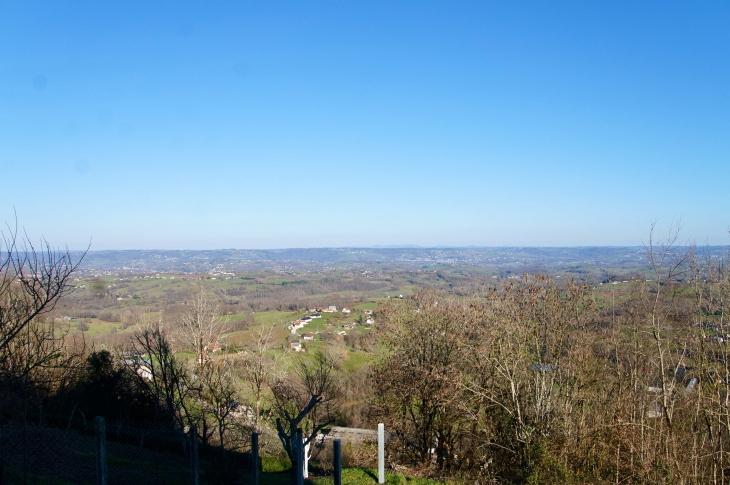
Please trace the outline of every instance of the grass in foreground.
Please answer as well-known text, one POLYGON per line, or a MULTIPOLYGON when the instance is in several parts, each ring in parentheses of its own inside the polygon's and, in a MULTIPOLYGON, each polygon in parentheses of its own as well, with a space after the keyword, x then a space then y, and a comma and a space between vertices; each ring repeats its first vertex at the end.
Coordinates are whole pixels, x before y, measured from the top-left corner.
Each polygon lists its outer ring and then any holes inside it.
MULTIPOLYGON (((377 476, 377 469, 347 468, 342 470, 342 480, 343 484, 352 485, 370 485, 378 483, 377 476)), ((409 478, 399 474, 386 474, 386 484, 391 485, 444 485, 444 482, 429 479, 419 478, 409 478)), ((333 477, 315 477, 309 481, 314 485, 327 485, 335 483, 333 477)))
MULTIPOLYGON (((373 469, 353 468, 347 468, 342 470, 342 483, 348 485, 372 485, 377 484, 377 470, 373 469)), ((399 474, 386 474, 386 485, 445 485, 444 482, 429 479, 419 478, 409 478, 399 474)), ((288 485, 290 477, 288 471, 277 473, 262 473, 260 477, 260 485, 288 485)), ((304 483, 311 485, 329 485, 335 483, 332 476, 326 477, 311 477, 304 483)))

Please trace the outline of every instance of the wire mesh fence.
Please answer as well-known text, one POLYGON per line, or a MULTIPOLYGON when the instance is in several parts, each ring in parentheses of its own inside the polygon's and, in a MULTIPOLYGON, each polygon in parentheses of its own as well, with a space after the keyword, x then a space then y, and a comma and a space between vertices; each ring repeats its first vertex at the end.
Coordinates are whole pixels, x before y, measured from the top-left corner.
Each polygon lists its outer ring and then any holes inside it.
MULTIPOLYGON (((0 428, 0 484, 98 484, 99 468, 99 431, 92 423, 74 428, 59 429, 39 426, 4 426, 0 428)), ((142 428, 119 423, 106 426, 105 453, 107 483, 111 485, 132 483, 143 484, 191 484, 189 439, 184 433, 168 429, 146 427, 142 428)))
POLYGON ((241 439, 235 449, 200 443, 195 430, 177 430, 168 424, 116 422, 105 422, 101 420, 102 426, 92 422, 62 429, 42 426, 0 425, 0 485, 64 484, 98 484, 102 473, 105 477, 104 483, 111 485, 131 484, 150 485, 251 484, 251 470, 250 435, 241 439))
POLYGON ((94 433, 86 430, 58 429, 36 426, 10 426, 0 427, 0 484, 6 484, 95 483, 96 477, 94 433))
MULTIPOLYGON (((231 447, 225 447, 208 440, 200 441, 197 429, 179 430, 166 423, 105 422, 101 417, 91 422, 60 428, 32 425, 0 425, 0 485, 83 485, 87 484, 112 485, 244 485, 270 482, 272 473, 287 473, 288 458, 282 459, 282 448, 276 433, 263 433, 256 436, 256 453, 251 448, 251 434, 241 429, 239 440, 231 447), (266 467, 269 473, 261 473, 266 467)), ((332 477, 334 473, 333 437, 348 437, 334 433, 332 437, 314 442, 307 450, 307 456, 312 458, 309 469, 318 475, 332 477)), ((372 443, 361 443, 353 450, 349 440, 345 441, 339 464, 363 465, 363 460, 357 454, 373 455, 372 443)), ((286 481, 286 477, 277 477, 276 483, 286 481)))
POLYGON ((105 432, 107 473, 109 485, 136 483, 144 485, 149 484, 174 485, 191 483, 190 437, 183 432, 164 425, 153 426, 148 424, 144 426, 120 422, 107 424, 105 432))

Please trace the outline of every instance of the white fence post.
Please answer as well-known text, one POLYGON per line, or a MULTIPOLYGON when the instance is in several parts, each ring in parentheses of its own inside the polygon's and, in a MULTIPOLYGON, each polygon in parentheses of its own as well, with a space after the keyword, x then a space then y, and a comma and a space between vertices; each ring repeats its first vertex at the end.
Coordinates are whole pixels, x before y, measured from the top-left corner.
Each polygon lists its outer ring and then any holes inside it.
MULTIPOLYGON (((303 478, 307 479, 309 477, 308 472, 308 463, 310 456, 309 452, 310 450, 310 443, 305 444, 307 445, 303 445, 304 450, 303 451, 303 478)), ((304 441, 307 438, 303 438, 304 441)))
POLYGON ((385 484, 385 466, 384 443, 385 441, 384 424, 379 422, 378 427, 378 484, 385 484))

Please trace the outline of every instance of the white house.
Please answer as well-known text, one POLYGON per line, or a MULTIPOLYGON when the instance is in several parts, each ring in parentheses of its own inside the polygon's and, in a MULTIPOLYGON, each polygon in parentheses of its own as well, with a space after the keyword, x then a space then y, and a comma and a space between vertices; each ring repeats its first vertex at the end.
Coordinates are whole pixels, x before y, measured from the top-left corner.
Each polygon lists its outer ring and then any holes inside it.
POLYGON ((302 336, 303 340, 314 340, 314 336, 310 334, 303 334, 302 336))
POLYGON ((137 375, 139 375, 143 380, 147 381, 151 381, 153 377, 150 368, 146 365, 140 365, 136 370, 137 375))
POLYGON ((292 334, 296 334, 296 330, 302 328, 312 320, 306 321, 303 318, 302 320, 298 320, 292 323, 290 327, 292 332, 292 334))
POLYGON ((347 314, 351 313, 351 310, 347 309, 348 308, 344 308, 340 311, 343 313, 346 313, 347 314))

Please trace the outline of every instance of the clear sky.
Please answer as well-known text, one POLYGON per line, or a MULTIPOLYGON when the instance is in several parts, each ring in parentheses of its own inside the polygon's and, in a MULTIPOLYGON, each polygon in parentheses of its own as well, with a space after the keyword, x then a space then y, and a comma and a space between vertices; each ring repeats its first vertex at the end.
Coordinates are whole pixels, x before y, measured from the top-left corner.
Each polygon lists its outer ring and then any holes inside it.
POLYGON ((0 221, 13 222, 13 210, 33 239, 43 234, 53 244, 83 247, 93 238, 92 249, 189 249, 399 245, 636 245, 645 237, 653 219, 663 226, 680 216, 686 236, 716 244, 730 243, 730 2, 557 2, 344 1, 250 2, 108 1, 40 2, 13 0, 0 2, 0 221))

